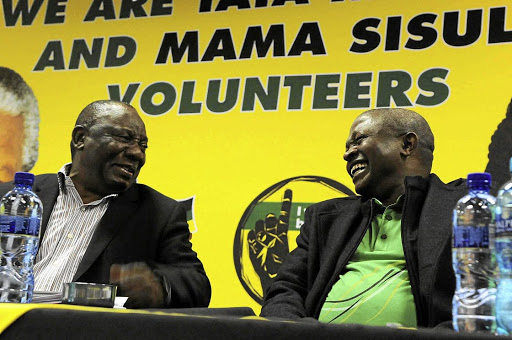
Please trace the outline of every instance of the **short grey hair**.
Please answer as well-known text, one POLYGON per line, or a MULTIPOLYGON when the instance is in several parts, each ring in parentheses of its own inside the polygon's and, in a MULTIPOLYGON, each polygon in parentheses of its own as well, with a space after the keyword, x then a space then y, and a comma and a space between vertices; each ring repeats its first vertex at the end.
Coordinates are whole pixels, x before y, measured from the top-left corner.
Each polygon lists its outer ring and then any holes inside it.
MULTIPOLYGON (((110 111, 112 106, 120 106, 132 109, 136 111, 134 107, 127 103, 119 101, 111 100, 96 100, 85 107, 80 113, 75 123, 75 127, 78 126, 89 128, 96 124, 97 120, 101 117, 108 114, 110 111)), ((76 150, 72 140, 70 143, 70 147, 72 160, 76 152, 76 150)))
POLYGON ((367 111, 360 115, 371 115, 379 118, 383 128, 396 136, 402 135, 411 132, 416 133, 419 138, 419 151, 421 152, 422 158, 430 167, 432 165, 434 148, 435 150, 434 136, 428 123, 421 115, 414 111, 402 108, 381 108, 367 111))
POLYGON ((22 148, 22 171, 30 171, 36 163, 38 156, 38 148, 39 144, 38 139, 40 118, 38 104, 37 100, 31 88, 18 73, 8 68, 0 66, 0 110, 4 111, 8 114, 15 116, 23 116, 24 122, 25 137, 22 148))

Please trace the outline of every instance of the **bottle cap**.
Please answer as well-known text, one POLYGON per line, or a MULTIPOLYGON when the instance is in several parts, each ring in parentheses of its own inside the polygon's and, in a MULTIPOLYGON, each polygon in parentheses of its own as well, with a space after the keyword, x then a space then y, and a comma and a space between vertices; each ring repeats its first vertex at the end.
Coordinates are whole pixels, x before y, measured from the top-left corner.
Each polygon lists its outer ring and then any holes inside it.
POLYGON ((470 189, 483 189, 488 190, 491 186, 491 175, 488 173, 484 172, 482 173, 472 173, 468 174, 467 179, 467 184, 470 189))
POLYGON ((17 184, 28 185, 32 186, 34 182, 34 178, 35 178, 34 174, 27 172, 16 172, 14 178, 14 183, 17 184))

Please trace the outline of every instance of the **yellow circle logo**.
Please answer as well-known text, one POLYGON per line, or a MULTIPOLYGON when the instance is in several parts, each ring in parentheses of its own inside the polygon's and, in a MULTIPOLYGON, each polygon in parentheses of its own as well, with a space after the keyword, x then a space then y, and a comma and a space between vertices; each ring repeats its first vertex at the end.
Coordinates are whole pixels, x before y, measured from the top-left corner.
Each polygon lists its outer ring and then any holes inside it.
POLYGON ((304 215, 307 207, 315 203, 332 198, 353 195, 352 191, 342 184, 331 179, 317 176, 300 176, 287 179, 273 185, 256 197, 246 209, 239 223, 234 240, 234 263, 240 281, 250 296, 261 305, 266 290, 276 275, 281 264, 290 251, 296 247, 295 240, 304 221, 304 215))

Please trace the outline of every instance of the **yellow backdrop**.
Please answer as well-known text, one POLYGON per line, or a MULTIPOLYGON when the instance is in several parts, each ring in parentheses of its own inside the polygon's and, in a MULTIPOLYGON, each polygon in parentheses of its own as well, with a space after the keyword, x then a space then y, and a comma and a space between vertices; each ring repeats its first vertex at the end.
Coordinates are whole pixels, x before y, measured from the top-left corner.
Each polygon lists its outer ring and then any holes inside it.
POLYGON ((259 313, 258 297, 263 291, 249 256, 248 233, 269 211, 278 216, 286 187, 294 191, 289 238, 292 249, 304 207, 315 201, 349 193, 353 188, 341 155, 352 119, 366 109, 387 106, 407 106, 426 116, 436 136, 434 170, 445 182, 486 168, 489 142, 498 124, 503 120, 511 97, 512 9, 508 1, 489 0, 484 2, 475 0, 413 2, 404 0, 373 1, 193 0, 164 0, 134 1, 109 0, 11 1, 0 4, 1 47, 0 65, 14 69, 31 85, 39 101, 41 116, 39 157, 33 173, 55 172, 69 159, 69 138, 77 113, 93 100, 110 98, 127 100, 141 112, 150 138, 146 164, 138 180, 178 200, 193 197, 193 223, 197 229, 192 241, 214 286, 211 307, 250 306, 259 313), (292 178, 298 178, 266 197, 269 189, 292 178), (329 187, 322 179, 335 181, 329 187))

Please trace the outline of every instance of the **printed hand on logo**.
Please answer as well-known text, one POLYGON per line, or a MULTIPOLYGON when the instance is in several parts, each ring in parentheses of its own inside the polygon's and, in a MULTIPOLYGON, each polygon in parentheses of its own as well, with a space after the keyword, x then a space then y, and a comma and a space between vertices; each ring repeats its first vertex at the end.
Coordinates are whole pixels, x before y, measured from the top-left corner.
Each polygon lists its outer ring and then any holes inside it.
POLYGON ((255 228, 248 233, 249 255, 254 268, 260 278, 264 294, 275 276, 284 259, 289 252, 288 238, 287 236, 292 200, 292 191, 287 188, 283 196, 279 220, 276 217, 274 213, 267 213, 265 220, 258 220, 255 224, 255 228))

